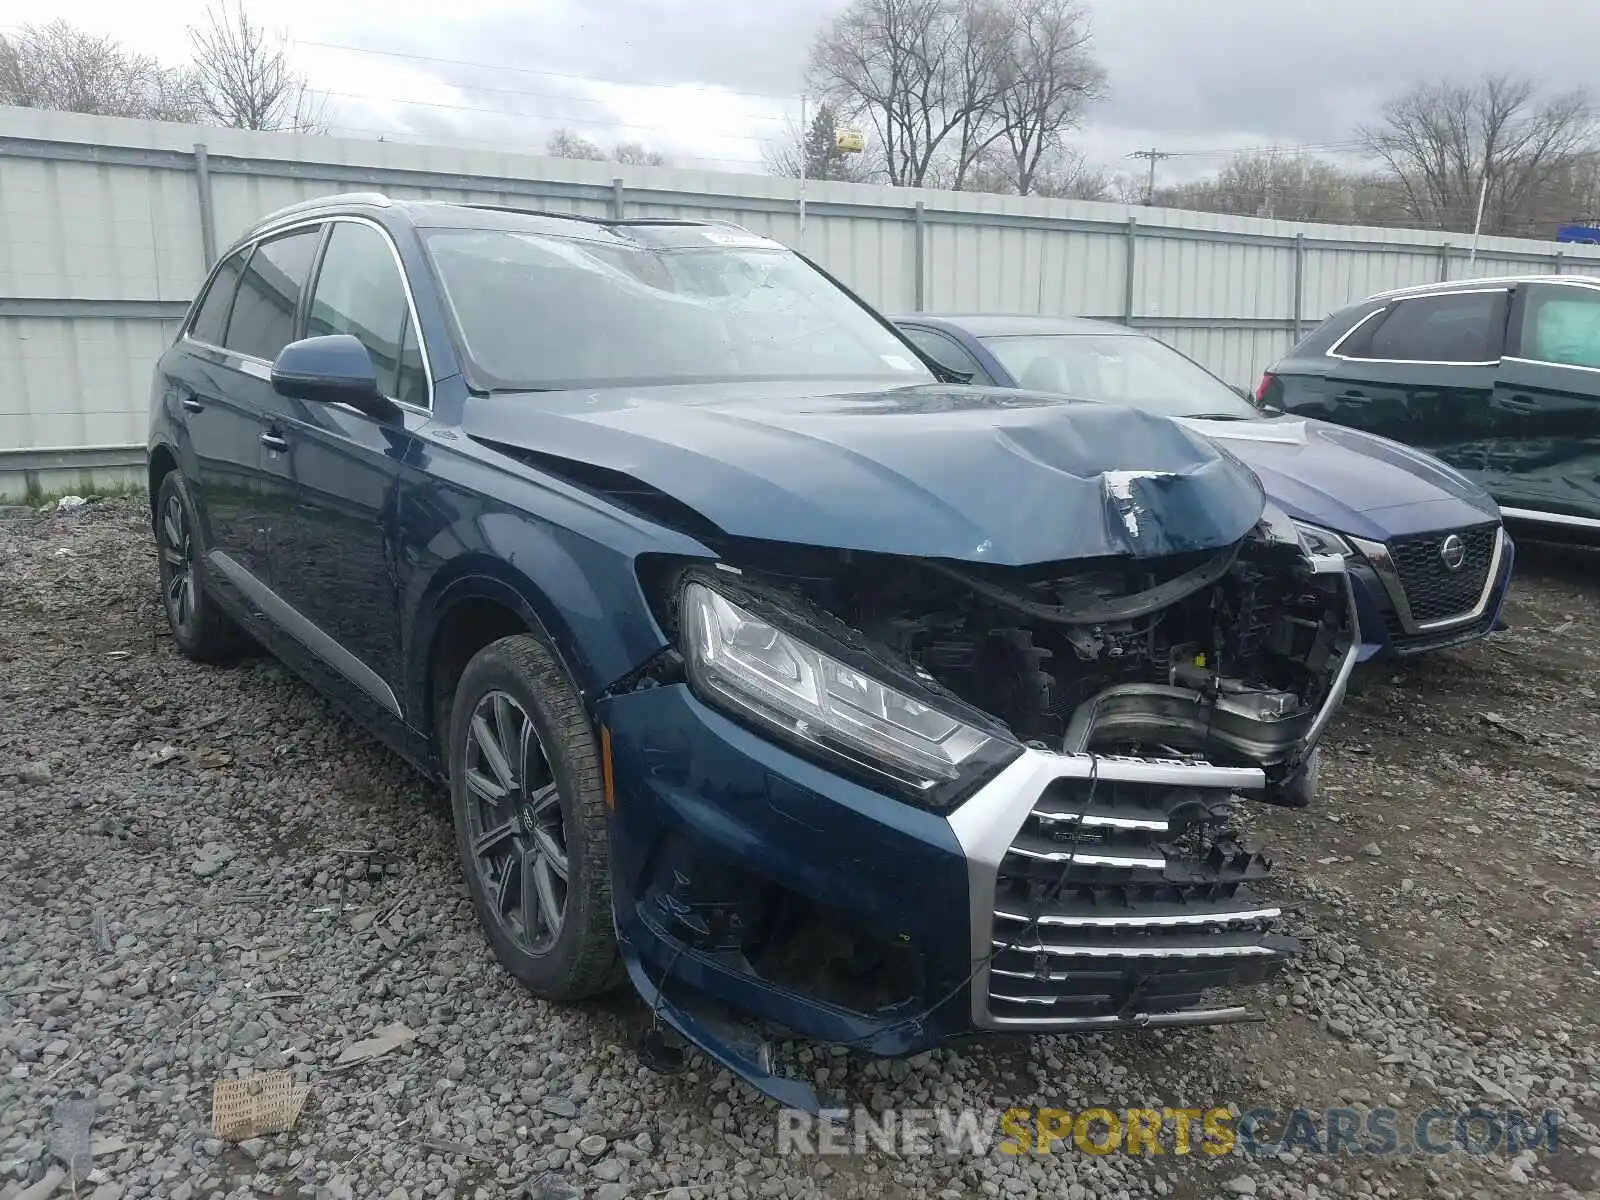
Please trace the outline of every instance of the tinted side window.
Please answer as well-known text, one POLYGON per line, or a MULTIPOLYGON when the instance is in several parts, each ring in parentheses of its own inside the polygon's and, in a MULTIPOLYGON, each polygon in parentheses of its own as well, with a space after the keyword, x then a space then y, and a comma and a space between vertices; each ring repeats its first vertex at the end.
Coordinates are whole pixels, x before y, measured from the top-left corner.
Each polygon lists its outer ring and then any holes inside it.
POLYGON ((215 345, 222 345, 237 283, 243 270, 247 251, 241 250, 229 255, 218 268, 199 306, 189 332, 195 339, 215 345))
POLYGON ((257 246, 242 277, 223 344, 230 350, 270 361, 293 337, 295 314, 310 268, 320 233, 320 226, 262 242, 257 246))
POLYGON ((386 396, 425 408, 428 403, 427 383, 416 331, 411 326, 403 281, 386 235, 371 226, 352 222, 335 222, 314 289, 308 320, 307 336, 347 333, 357 337, 367 349, 376 370, 378 387, 386 396))
POLYGON ((1338 349, 1345 356, 1377 359, 1440 362, 1485 362, 1497 359, 1501 351, 1507 295, 1504 291, 1464 293, 1419 297, 1398 302, 1385 315, 1373 319, 1338 349))
POLYGON ((1534 288, 1529 295, 1522 323, 1521 356, 1553 364, 1600 368, 1600 292, 1574 287, 1534 288))
POLYGON ((973 383, 984 384, 990 382, 987 375, 974 357, 955 340, 940 332, 924 328, 907 328, 902 331, 919 349, 939 363, 956 371, 971 374, 973 383))

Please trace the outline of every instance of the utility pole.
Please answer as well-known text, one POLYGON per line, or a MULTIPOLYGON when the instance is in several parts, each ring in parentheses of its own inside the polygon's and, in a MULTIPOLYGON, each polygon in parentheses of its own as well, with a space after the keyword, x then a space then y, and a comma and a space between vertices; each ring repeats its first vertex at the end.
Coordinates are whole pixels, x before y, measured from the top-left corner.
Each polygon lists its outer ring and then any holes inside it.
POLYGON ((1489 179, 1488 163, 1486 161, 1480 186, 1473 229, 1471 247, 1468 266, 1469 270, 1473 268, 1475 261, 1483 218, 1489 179))
POLYGON ((1175 152, 1163 152, 1156 149, 1149 149, 1132 152, 1127 156, 1131 158, 1148 160, 1149 166, 1148 179, 1144 203, 1148 206, 1153 204, 1155 185, 1156 166, 1158 162, 1175 156, 1175 152))
POLYGON ((799 197, 798 203, 799 247, 802 255, 805 251, 806 215, 806 189, 809 143, 808 110, 808 97, 803 92, 800 98, 800 156, 799 197))

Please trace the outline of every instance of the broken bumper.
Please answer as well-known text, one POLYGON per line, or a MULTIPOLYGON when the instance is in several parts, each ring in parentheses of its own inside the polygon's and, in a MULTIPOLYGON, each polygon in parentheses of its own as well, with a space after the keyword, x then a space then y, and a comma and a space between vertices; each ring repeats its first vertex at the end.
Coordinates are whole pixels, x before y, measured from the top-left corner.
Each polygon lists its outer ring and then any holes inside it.
POLYGON ((1264 979, 1296 946, 1269 931, 1280 912, 1251 891, 1271 867, 1235 837, 1236 795, 1264 789, 1263 771, 1172 761, 1028 752, 950 818, 968 863, 972 962, 979 964, 968 999, 974 1028, 1049 1032, 1149 1025, 1212 1023, 1245 1018, 1244 1007, 1209 1000, 1221 991, 1264 979))
MULTIPOLYGON (((1271 975, 1295 946, 1270 930, 1280 911, 1253 892, 1271 865, 1237 839, 1238 798, 1268 788, 1262 769, 1028 749, 947 815, 929 812, 855 784, 705 706, 683 683, 612 695, 597 707, 611 753, 613 897, 618 933, 632 981, 653 1011, 716 1059, 786 1104, 815 1109, 819 1103, 806 1082, 785 1077, 772 1061, 766 1029, 897 1057, 976 1031, 1042 1032, 1225 1022, 1247 1016, 1228 991, 1271 975)), ((1340 701, 1359 647, 1351 642, 1321 711, 1305 727, 1294 757, 1306 760, 1340 701)))
POLYGON ((912 1053, 969 1027, 963 983, 972 971, 967 932, 970 909, 967 857, 949 820, 853 783, 737 724, 697 699, 685 685, 675 684, 608 698, 597 710, 611 747, 615 809, 612 819, 613 904, 620 938, 636 985, 670 1019, 677 1008, 711 1026, 754 1017, 820 1041, 847 1043, 886 1056, 912 1053))

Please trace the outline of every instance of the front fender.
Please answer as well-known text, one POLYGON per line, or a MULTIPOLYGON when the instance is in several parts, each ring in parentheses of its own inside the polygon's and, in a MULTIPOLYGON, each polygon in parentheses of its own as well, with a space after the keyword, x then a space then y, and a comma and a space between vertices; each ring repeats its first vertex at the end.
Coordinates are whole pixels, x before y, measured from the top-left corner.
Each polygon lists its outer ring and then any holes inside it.
POLYGON ((471 554, 450 563, 437 572, 417 602, 408 654, 409 712, 427 713, 430 657, 440 629, 454 609, 467 601, 487 600, 509 610, 553 648, 559 661, 587 700, 660 648, 660 636, 652 639, 625 629, 626 619, 612 629, 596 629, 591 621, 570 619, 571 602, 595 600, 580 580, 576 586, 558 576, 554 595, 509 565, 486 554, 471 554))
POLYGON ((652 612, 635 569, 639 557, 650 552, 708 556, 712 553, 690 538, 625 518, 610 521, 588 498, 568 500, 551 491, 541 489, 536 506, 442 486, 437 480, 402 500, 401 537, 410 572, 404 583, 408 713, 429 713, 430 656, 439 630, 451 610, 467 599, 490 600, 514 612, 551 644, 587 702, 661 650, 666 640, 652 612))

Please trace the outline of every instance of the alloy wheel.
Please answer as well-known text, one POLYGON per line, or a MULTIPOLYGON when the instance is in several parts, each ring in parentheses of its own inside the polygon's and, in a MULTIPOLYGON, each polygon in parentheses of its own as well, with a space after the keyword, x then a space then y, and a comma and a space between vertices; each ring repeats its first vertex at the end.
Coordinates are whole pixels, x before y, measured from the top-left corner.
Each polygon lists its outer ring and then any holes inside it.
POLYGON ((175 628, 188 628, 195 614, 195 590, 192 534, 181 497, 175 493, 169 496, 162 515, 160 552, 164 569, 164 596, 169 618, 175 628))
POLYGON ((468 730, 464 761, 468 828, 474 865, 499 923, 509 936, 530 954, 546 954, 560 935, 566 906, 569 868, 565 822, 557 786, 532 719, 519 701, 504 691, 493 690, 477 701, 468 730))

